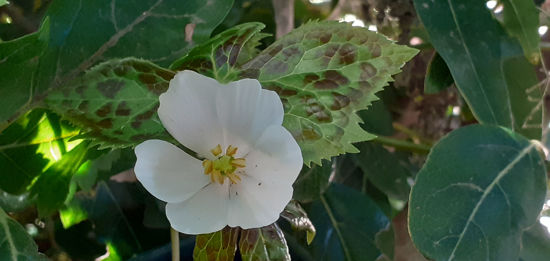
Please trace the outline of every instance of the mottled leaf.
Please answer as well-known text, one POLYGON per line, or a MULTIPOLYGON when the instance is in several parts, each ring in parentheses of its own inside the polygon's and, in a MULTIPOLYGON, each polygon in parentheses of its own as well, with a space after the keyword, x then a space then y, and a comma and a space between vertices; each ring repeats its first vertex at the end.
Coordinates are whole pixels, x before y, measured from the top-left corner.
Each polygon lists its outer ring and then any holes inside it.
POLYGON ((288 247, 282 230, 275 223, 261 228, 242 230, 239 242, 239 250, 243 261, 267 260, 276 261, 290 261, 290 256, 288 247))
POLYGON ((510 35, 518 39, 524 51, 525 55, 529 61, 536 64, 540 60, 539 55, 539 48, 540 36, 538 35, 539 19, 539 13, 535 5, 534 1, 516 0, 502 0, 503 8, 503 21, 504 27, 510 35))
POLYGON ((159 104, 158 96, 167 90, 170 79, 174 77, 174 73, 146 61, 132 58, 116 59, 99 65, 93 68, 84 75, 67 87, 51 93, 46 99, 46 105, 82 128, 86 135, 95 139, 104 146, 116 146, 123 147, 132 145, 148 139, 170 137, 158 119, 157 110, 159 104))
POLYGON ((78 129, 72 127, 61 121, 59 117, 41 110, 35 110, 28 113, 6 129, 0 133, 0 170, 0 189, 12 194, 19 194, 25 192, 33 180, 42 173, 45 168, 52 164, 68 150, 81 142, 77 140, 69 142, 68 140, 78 134, 78 129))
POLYGON ((435 52, 428 65, 428 66, 424 83, 424 93, 429 94, 434 94, 444 90, 452 85, 454 81, 448 67, 442 57, 436 52, 435 52))
POLYGON ((424 166, 417 175, 416 182, 411 193, 409 213, 409 228, 412 239, 418 249, 429 258, 437 260, 518 260, 521 242, 521 236, 524 230, 535 223, 544 202, 546 191, 546 173, 543 160, 536 149, 536 145, 519 135, 501 127, 482 125, 471 125, 454 131, 434 146, 424 166))
POLYGON ((33 184, 30 190, 30 196, 35 197, 39 215, 43 217, 48 216, 52 214, 61 207, 67 198, 69 191, 70 182, 73 174, 75 174, 80 166, 85 160, 88 149, 88 141, 80 144, 76 147, 63 155, 61 159, 53 164, 44 171, 33 184))
POLYGON ((355 112, 365 109, 378 97, 374 95, 392 80, 391 75, 400 72, 400 67, 417 53, 415 49, 397 45, 382 35, 370 31, 364 28, 352 27, 349 23, 325 22, 310 22, 294 30, 274 43, 249 62, 243 65, 242 77, 257 78, 264 88, 276 91, 281 97, 285 111, 284 125, 293 135, 301 147, 305 165, 309 165, 313 162, 320 165, 322 159, 329 159, 333 156, 349 152, 359 152, 351 143, 372 139, 375 136, 366 132, 359 126, 360 119, 355 112))
POLYGON ((390 224, 388 219, 373 200, 360 192, 340 184, 332 184, 319 201, 314 202, 310 213, 311 219, 317 230, 317 234, 311 246, 315 260, 343 260, 352 261, 356 260, 365 261, 374 261, 381 254, 375 243, 376 234, 387 227, 390 224))
POLYGON ((309 167, 303 167, 298 177, 293 185, 294 190, 293 193, 293 199, 306 203, 318 199, 320 195, 324 193, 329 184, 329 178, 333 172, 333 165, 332 161, 323 160, 321 165, 313 165, 309 167))
POLYGON ((299 230, 305 230, 307 234, 306 235, 308 246, 312 242, 315 237, 316 231, 314 226, 311 221, 308 217, 305 211, 297 201, 292 200, 285 208, 283 212, 281 213, 281 217, 289 221, 293 228, 299 230))
POLYGON ((541 131, 540 124, 541 113, 535 109, 541 99, 541 91, 535 86, 537 78, 532 65, 528 63, 521 47, 516 40, 508 36, 502 27, 492 16, 484 1, 470 0, 450 0, 446 1, 414 0, 417 12, 430 36, 430 41, 448 66, 458 88, 468 104, 479 123, 500 125, 509 128, 522 134, 529 138, 540 138, 541 131), (515 71, 521 73, 515 73, 513 78, 508 76, 515 71), (531 122, 535 122, 538 117, 538 124, 527 124, 531 122))
POLYGON ((12 219, 0 208, 0 260, 13 261, 33 261, 37 260, 44 261, 49 260, 43 255, 38 252, 38 248, 34 241, 22 226, 16 221, 12 219))
POLYGON ((179 59, 169 67, 174 70, 193 70, 224 83, 237 80, 240 72, 238 66, 249 60, 257 53, 256 48, 260 39, 268 35, 259 32, 266 26, 260 23, 253 22, 238 25, 227 30, 215 36, 206 42, 193 48, 187 55, 179 59))
POLYGON ((233 261, 237 247, 237 242, 241 228, 236 228, 226 227, 223 229, 214 233, 197 235, 195 246, 193 253, 193 259, 199 261, 233 261))
POLYGON ((36 32, 14 40, 0 43, 0 72, 2 72, 2 77, 0 77, 0 97, 2 97, 2 110, 0 110, 0 131, 3 130, 16 119, 12 115, 22 108, 29 109, 33 93, 32 82, 37 69, 39 58, 47 45, 49 34, 49 20, 46 19, 40 29, 36 32))

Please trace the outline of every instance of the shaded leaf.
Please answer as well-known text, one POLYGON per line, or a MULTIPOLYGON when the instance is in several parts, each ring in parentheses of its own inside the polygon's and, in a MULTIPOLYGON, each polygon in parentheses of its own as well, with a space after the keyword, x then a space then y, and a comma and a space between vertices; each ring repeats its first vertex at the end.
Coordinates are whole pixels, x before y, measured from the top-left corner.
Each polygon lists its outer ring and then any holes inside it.
POLYGON ((417 12, 430 36, 431 42, 448 66, 458 88, 468 104, 476 118, 480 123, 501 125, 523 134, 529 138, 540 138, 540 125, 526 126, 526 122, 539 118, 541 113, 532 111, 541 99, 541 92, 534 86, 537 81, 533 66, 528 63, 521 47, 516 40, 508 36, 502 27, 493 17, 483 1, 471 0, 452 0, 446 1, 414 0, 417 12), (514 78, 507 77, 508 71, 505 67, 520 69, 524 74, 516 74, 514 78))
POLYGON ((43 255, 38 252, 38 248, 34 241, 22 226, 16 221, 12 219, 0 208, 0 260, 13 261, 20 261, 49 260, 43 255))
POLYGON ((306 236, 308 246, 312 242, 315 236, 316 232, 315 228, 311 221, 308 217, 305 211, 297 201, 293 200, 287 204, 284 210, 280 216, 289 221, 293 228, 299 230, 306 230, 306 236))
POLYGON ((195 247, 193 251, 193 259, 200 261, 208 260, 217 261, 229 261, 234 260, 235 253, 237 248, 237 242, 241 229, 237 228, 225 227, 224 229, 210 234, 201 234, 196 236, 196 240, 195 247))
POLYGON ((544 226, 538 222, 531 227, 523 232, 522 239, 522 247, 520 253, 520 260, 527 261, 533 261, 546 260, 550 255, 550 234, 545 226, 544 226))
POLYGON ((383 36, 362 28, 353 27, 349 24, 327 21, 325 22, 310 22, 294 30, 275 42, 243 66, 243 77, 258 79, 264 88, 276 91, 281 97, 285 111, 284 126, 291 132, 301 147, 305 165, 309 165, 313 162, 320 165, 322 159, 329 159, 333 156, 349 152, 359 152, 351 143, 372 139, 375 136, 366 132, 359 126, 360 118, 354 112, 365 109, 378 97, 374 95, 392 80, 391 75, 398 73, 405 62, 411 59, 418 51, 409 47, 396 45, 383 36))
POLYGON ((158 96, 168 89, 169 81, 173 78, 174 73, 146 61, 132 58, 112 60, 94 67, 83 76, 65 88, 51 93, 46 99, 47 106, 54 110, 82 128, 87 137, 92 137, 97 143, 102 144, 100 148, 113 146, 122 147, 134 145, 148 139, 161 138, 165 139, 170 137, 158 119, 157 110, 159 104, 158 96))
POLYGON ((333 169, 333 163, 327 160, 323 160, 321 165, 313 165, 310 167, 303 167, 298 177, 293 185, 294 190, 293 193, 293 198, 301 202, 309 202, 315 200, 317 200, 320 196, 325 191, 329 184, 329 178, 334 170, 333 169))
POLYGON ((290 257, 289 250, 282 230, 275 223, 261 228, 242 230, 239 242, 239 250, 243 261, 267 260, 278 261, 289 261, 290 257))
POLYGON ((388 227, 378 232, 375 237, 375 243, 377 247, 380 251, 382 255, 376 260, 394 260, 394 253, 395 243, 393 227, 390 224, 388 227))
POLYGON ((428 66, 424 83, 424 94, 434 94, 444 90, 449 87, 455 82, 447 65, 439 53, 435 52, 428 65, 428 66))
POLYGON ((193 70, 224 83, 237 80, 240 72, 238 67, 250 59, 257 53, 256 46, 259 45, 259 40, 268 35, 259 32, 266 26, 260 23, 253 22, 238 25, 220 33, 202 44, 195 47, 185 56, 174 62, 169 68, 180 71, 185 70, 193 70))
POLYGON ((425 165, 418 174, 411 194, 409 214, 409 227, 412 239, 419 250, 427 257, 438 260, 518 260, 520 249, 522 232, 535 222, 544 202, 546 191, 546 173, 543 160, 532 143, 523 137, 501 127, 482 125, 471 125, 454 131, 434 146, 425 165))
POLYGON ((311 219, 317 230, 317 234, 311 246, 317 260, 346 260, 350 261, 359 260, 363 261, 376 260, 381 253, 375 243, 376 234, 387 227, 390 224, 388 219, 373 200, 358 191, 339 184, 332 184, 321 198, 321 200, 314 203, 310 212, 311 219))
POLYGON ((29 193, 25 193, 20 195, 13 195, 1 190, 0 191, 0 208, 3 209, 8 212, 18 212, 23 210, 28 207, 33 203, 32 199, 29 198, 29 193))
POLYGON ((358 114, 363 122, 364 123, 360 124, 363 129, 368 132, 376 135, 389 136, 393 135, 394 129, 392 123, 393 121, 391 113, 386 106, 383 100, 378 100, 373 102, 371 106, 368 109, 359 111, 358 114))
POLYGON ((539 59, 539 47, 540 37, 538 33, 539 21, 538 13, 534 1, 512 0, 502 0, 503 8, 503 19, 504 27, 510 35, 518 39, 523 49, 526 58, 533 63, 538 63, 539 59))

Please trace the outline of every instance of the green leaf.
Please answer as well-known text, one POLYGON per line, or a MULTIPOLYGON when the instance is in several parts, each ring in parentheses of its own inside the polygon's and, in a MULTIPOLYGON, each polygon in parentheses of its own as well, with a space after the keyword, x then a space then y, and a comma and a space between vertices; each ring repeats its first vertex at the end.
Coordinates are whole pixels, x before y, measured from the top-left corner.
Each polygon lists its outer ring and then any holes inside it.
POLYGON ((333 170, 333 165, 332 161, 323 160, 321 165, 313 165, 310 167, 303 167, 298 177, 293 185, 294 190, 293 195, 293 199, 306 203, 318 199, 324 192, 329 185, 329 178, 333 170))
POLYGON ((308 217, 305 211, 297 201, 293 200, 287 204, 284 210, 280 216, 289 221, 293 228, 299 230, 305 230, 307 234, 306 235, 307 243, 309 246, 315 237, 316 231, 314 226, 311 221, 308 217))
POLYGON ((0 110, 0 131, 3 130, 16 119, 11 115, 22 107, 29 108, 33 93, 32 82, 35 76, 38 65, 39 57, 42 53, 47 45, 49 33, 49 21, 47 18, 38 31, 38 32, 10 41, 0 43, 0 71, 3 75, 0 79, 0 97, 2 97, 2 110, 0 110))
POLYGON ((470 0, 450 0, 446 1, 414 0, 417 12, 429 34, 431 42, 448 66, 458 88, 468 104, 479 123, 500 125, 509 128, 522 134, 529 138, 540 138, 540 119, 538 125, 527 125, 529 121, 539 117, 541 113, 534 110, 541 99, 541 92, 535 86, 538 82, 533 67, 526 60, 521 47, 515 39, 509 37, 498 22, 493 18, 484 1, 470 0), (515 78, 507 77, 509 72, 506 67, 521 70, 524 74, 517 74, 515 78))
POLYGON ((439 260, 518 260, 523 230, 535 223, 544 202, 546 191, 546 173, 543 160, 536 149, 536 145, 519 135, 500 127, 484 125, 471 125, 454 131, 434 146, 424 166, 418 174, 411 195, 409 213, 409 228, 412 240, 420 251, 429 258, 439 260))
POLYGON ((289 261, 291 260, 288 247, 282 230, 275 223, 261 228, 242 230, 239 242, 239 250, 243 261, 267 260, 280 261, 289 261))
MULTIPOLYGON (((50 35, 47 50, 40 56, 38 70, 27 70, 36 73, 31 84, 25 87, 25 94, 32 93, 32 97, 25 99, 32 105, 39 103, 50 91, 70 83, 81 74, 99 62, 121 57, 138 57, 151 60, 158 64, 166 66, 183 55, 194 45, 206 41, 213 30, 225 17, 233 4, 233 0, 213 0, 209 1, 197 0, 190 0, 183 2, 175 0, 145 0, 138 3, 110 0, 86 1, 60 0, 50 4, 45 15, 51 22, 50 35)), ((25 112, 24 104, 19 104, 19 108, 11 108, 3 113, 13 118, 25 112)), ((10 98, 20 98, 10 94, 10 98)), ((13 66, 12 62, 5 66, 13 66)))
POLYGON ((534 1, 512 0, 502 0, 503 8, 503 21, 504 27, 510 35, 518 39, 524 51, 525 57, 532 63, 536 63, 540 60, 539 55, 539 48, 540 36, 538 35, 539 19, 539 13, 535 5, 534 1))
POLYGON ((27 193, 20 195, 13 195, 1 190, 0 191, 0 208, 3 209, 8 212, 18 212, 23 210, 30 206, 33 202, 32 201, 29 197, 28 193, 27 193))
POLYGON ((371 106, 368 109, 359 111, 358 114, 363 122, 361 126, 364 130, 370 133, 377 135, 388 136, 392 136, 394 132, 392 115, 391 114, 383 100, 378 100, 373 102, 371 106))
POLYGON ((381 254, 375 243, 375 238, 377 233, 385 228, 389 225, 389 221, 374 201, 367 196, 355 190, 339 184, 332 184, 321 198, 321 200, 314 203, 310 212, 311 218, 317 229, 317 235, 313 242, 312 247, 317 260, 346 260, 350 261, 359 260, 364 261, 375 260, 381 254))
POLYGON ((372 142, 364 142, 356 145, 360 151, 360 153, 351 155, 354 161, 361 169, 363 173, 374 185, 388 196, 392 198, 404 201, 408 201, 410 189, 410 185, 408 183, 408 179, 411 179, 411 173, 399 160, 399 159, 380 145, 372 142))
POLYGON ((378 97, 374 95, 392 80, 391 75, 398 73, 405 62, 411 59, 418 51, 414 49, 397 45, 382 35, 370 31, 364 28, 352 27, 349 23, 325 22, 310 22, 292 31, 278 40, 253 59, 244 65, 242 77, 257 78, 264 88, 276 91, 281 97, 285 111, 284 126, 291 132, 301 147, 305 165, 309 165, 313 162, 320 165, 322 159, 329 159, 333 156, 349 152, 359 152, 351 143, 373 139, 374 135, 365 132, 359 125, 360 119, 355 112, 365 109, 378 97))
POLYGON ((6 5, 10 3, 6 1, 8 0, 0 0, 0 7, 4 5, 6 5))
POLYGON ((36 202, 39 214, 42 217, 48 216, 52 214, 62 206, 69 194, 69 188, 72 177, 77 171, 80 166, 85 160, 88 150, 88 142, 84 142, 62 156, 60 160, 56 162, 44 171, 33 184, 30 190, 30 197, 36 197, 36 202))
POLYGON ((233 260, 234 258, 237 247, 237 242, 240 231, 240 228, 234 228, 226 227, 223 229, 214 233, 197 235, 195 246, 193 253, 193 259, 199 261, 211 261, 233 260))
POLYGON ((424 83, 424 93, 429 94, 434 94, 444 90, 450 86, 455 82, 447 65, 439 53, 435 52, 428 65, 428 66, 424 83))
POLYGON ((21 261, 26 260, 30 261, 39 260, 49 260, 43 255, 38 252, 38 248, 34 241, 22 226, 16 221, 12 219, 0 208, 0 260, 13 261, 21 261))
POLYGON ((67 87, 51 93, 46 99, 46 104, 52 109, 82 128, 88 137, 94 138, 101 148, 106 147, 124 147, 133 145, 145 140, 157 138, 164 139, 171 138, 158 119, 157 110, 159 104, 158 96, 168 89, 169 82, 174 73, 146 61, 132 58, 112 60, 94 67, 84 75, 67 87))
POLYGON ((533 261, 546 260, 550 255, 550 234, 546 227, 537 222, 531 227, 523 232, 522 239, 522 248, 520 254, 520 260, 525 261, 533 261))
POLYGON ((3 171, 0 172, 0 189, 12 194, 19 194, 25 192, 33 180, 43 172, 43 170, 49 166, 59 158, 68 150, 80 143, 81 140, 67 141, 78 134, 78 130, 61 121, 59 117, 53 114, 40 110, 35 110, 22 117, 8 128, 0 133, 0 167, 3 171))
POLYGON ((268 35, 259 32, 266 26, 260 23, 253 22, 238 25, 227 30, 217 35, 206 42, 193 48, 187 55, 174 62, 169 68, 179 71, 186 70, 193 70, 224 83, 237 80, 240 71, 237 67, 249 60, 257 53, 256 47, 261 39, 268 35))

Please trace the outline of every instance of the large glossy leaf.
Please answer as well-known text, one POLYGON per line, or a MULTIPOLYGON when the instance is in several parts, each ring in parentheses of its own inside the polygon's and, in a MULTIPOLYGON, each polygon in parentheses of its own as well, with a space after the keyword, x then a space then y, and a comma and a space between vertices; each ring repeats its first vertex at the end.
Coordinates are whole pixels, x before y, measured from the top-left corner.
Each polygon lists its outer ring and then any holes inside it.
POLYGON ((237 247, 237 242, 241 228, 236 228, 226 227, 223 229, 213 233, 197 235, 195 246, 193 253, 193 259, 200 261, 206 260, 219 261, 229 261, 234 259, 237 247))
POLYGON ((2 77, 0 77, 0 97, 2 97, 2 110, 0 110, 0 131, 4 130, 7 126, 15 120, 12 116, 13 113, 23 107, 27 109, 31 107, 30 105, 33 95, 32 82, 37 70, 39 57, 42 53, 47 45, 49 34, 49 21, 45 20, 38 32, 23 37, 15 40, 0 43, 0 72, 2 72, 2 77))
POLYGON ((253 229, 242 230, 239 242, 239 250, 243 261, 267 260, 278 261, 291 261, 288 247, 282 230, 275 223, 264 227, 253 229))
POLYGON ((301 147, 305 165, 309 165, 313 162, 320 165, 322 159, 329 159, 333 156, 349 152, 359 152, 351 143, 373 139, 374 135, 365 132, 359 125, 360 120, 356 112, 367 108, 373 101, 379 99, 374 95, 392 80, 391 75, 398 73, 405 62, 411 59, 418 51, 414 49, 397 45, 383 36, 362 28, 352 27, 349 23, 325 22, 310 22, 294 30, 274 43, 249 62, 243 65, 243 77, 257 78, 264 88, 276 91, 281 97, 285 111, 284 125, 293 135, 301 147))
POLYGON ((101 64, 93 68, 84 75, 65 88, 52 92, 46 99, 46 103, 49 107, 76 124, 82 127, 86 134, 105 146, 129 146, 147 139, 170 137, 158 119, 157 110, 159 104, 158 96, 167 90, 170 79, 174 76, 174 73, 146 61, 132 58, 117 59, 101 64))
POLYGON ((34 241, 22 226, 16 221, 12 219, 0 208, 0 260, 11 261, 32 261, 39 260, 43 261, 48 260, 44 255, 38 253, 38 248, 34 241))
POLYGON ((540 36, 538 35, 539 19, 538 14, 534 1, 514 0, 502 0, 503 8, 503 19, 504 27, 508 32, 509 34, 518 39, 524 51, 525 55, 531 62, 536 63, 539 59, 539 48, 540 36))
MULTIPOLYGON (((51 23, 48 47, 39 60, 38 70, 29 70, 36 73, 32 79, 32 84, 21 87, 25 94, 32 93, 32 97, 23 101, 32 104, 39 103, 51 90, 65 85, 99 62, 109 59, 132 56, 151 60, 161 65, 167 65, 177 58, 185 54, 192 46, 208 39, 212 31, 223 19, 233 4, 233 0, 214 0, 210 1, 196 0, 181 1, 171 0, 120 1, 112 0, 86 1, 80 0, 59 0, 51 3, 46 14, 51 23)), ((20 103, 3 112, 12 119, 25 112, 25 103, 20 103)), ((9 98, 20 99, 11 94, 9 98)), ((12 66, 16 61, 6 66, 12 66)))
POLYGON ((419 250, 428 257, 437 260, 518 260, 523 230, 530 226, 536 221, 545 198, 546 190, 546 174, 543 160, 533 144, 523 137, 501 127, 482 125, 471 125, 454 131, 434 146, 426 163, 419 173, 411 193, 409 213, 409 227, 412 239, 419 250))
POLYGON ((311 218, 317 229, 317 234, 311 246, 316 260, 346 260, 350 261, 359 260, 363 261, 376 260, 380 252, 375 243, 375 238, 377 233, 385 228, 389 225, 389 221, 373 200, 358 191, 339 184, 332 184, 321 198, 321 200, 314 203, 310 212, 311 218))
POLYGON ((540 126, 541 113, 533 111, 541 97, 541 92, 537 89, 531 92, 532 87, 538 82, 532 66, 526 60, 521 47, 516 40, 508 36, 499 23, 493 18, 484 1, 470 0, 448 0, 444 1, 414 0, 416 9, 429 34, 431 42, 449 67, 456 84, 478 121, 483 123, 500 125, 519 132, 530 138, 540 138, 541 131, 540 126), (539 125, 527 124, 538 121, 539 125))

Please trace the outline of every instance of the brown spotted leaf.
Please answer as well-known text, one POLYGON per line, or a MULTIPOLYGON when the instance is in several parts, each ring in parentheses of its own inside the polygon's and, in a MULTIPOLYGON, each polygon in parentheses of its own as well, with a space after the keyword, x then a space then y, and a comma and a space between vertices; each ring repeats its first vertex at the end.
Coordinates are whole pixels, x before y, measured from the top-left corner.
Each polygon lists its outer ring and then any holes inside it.
POLYGON ((357 111, 367 109, 373 101, 379 99, 374 95, 392 80, 391 76, 398 73, 405 62, 415 56, 418 51, 409 47, 396 45, 384 36, 359 27, 353 27, 349 24, 328 21, 308 23, 286 35, 261 52, 258 56, 244 65, 241 77, 258 79, 264 88, 278 92, 285 108, 284 126, 291 132, 301 147, 305 164, 309 166, 313 162, 320 165, 322 159, 329 159, 333 156, 349 152, 359 152, 351 143, 374 139, 374 135, 366 132, 359 126, 360 118, 356 115, 357 111))
POLYGON ((251 59, 253 55, 257 54, 256 47, 261 39, 268 35, 259 32, 266 26, 260 23, 252 22, 235 26, 217 35, 206 42, 193 48, 187 55, 175 61, 169 68, 179 71, 184 70, 193 70, 205 75, 216 79, 221 82, 227 82, 237 80, 240 72, 238 66, 251 59))
POLYGON ((308 245, 312 242, 316 234, 316 230, 313 224, 307 215, 305 211, 297 201, 291 200, 284 210, 281 214, 283 218, 290 222, 293 228, 299 230, 306 230, 306 237, 308 245))
POLYGON ((121 147, 130 146, 147 139, 157 138, 166 139, 170 137, 161 124, 157 114, 158 102, 158 96, 168 89, 169 81, 174 76, 173 72, 157 66, 149 62, 132 58, 108 61, 93 68, 84 75, 65 88, 51 93, 45 100, 48 107, 62 115, 69 120, 83 128, 86 135, 91 137, 104 146, 116 146, 121 147))
POLYGON ((242 230, 239 243, 239 249, 241 254, 242 260, 247 261, 265 260, 276 261, 282 261, 291 260, 287 244, 282 230, 275 223, 268 226, 254 229, 242 230))
POLYGON ((234 258, 237 246, 237 242, 240 229, 236 228, 225 227, 224 229, 213 233, 197 235, 195 246, 193 253, 193 259, 197 261, 201 261, 205 260, 210 261, 232 261, 234 258))

